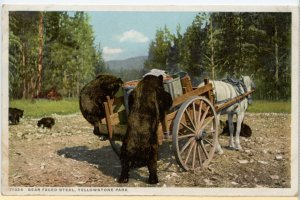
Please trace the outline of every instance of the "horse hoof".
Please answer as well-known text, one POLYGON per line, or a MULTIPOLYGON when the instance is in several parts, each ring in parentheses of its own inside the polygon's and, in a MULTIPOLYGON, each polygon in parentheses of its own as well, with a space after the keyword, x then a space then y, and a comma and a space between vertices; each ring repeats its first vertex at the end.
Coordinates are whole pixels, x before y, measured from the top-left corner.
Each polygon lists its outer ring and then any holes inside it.
POLYGON ((233 146, 228 146, 227 149, 231 150, 235 150, 237 149, 233 146))
POLYGON ((235 149, 236 149, 236 145, 234 143, 230 143, 228 146, 228 148, 232 150, 235 149))
POLYGON ((222 155, 224 153, 220 144, 217 144, 215 151, 216 154, 222 155))
POLYGON ((238 151, 243 151, 243 149, 239 144, 235 149, 238 151))
POLYGON ((219 155, 225 154, 224 153, 224 151, 222 149, 218 149, 214 152, 219 155))

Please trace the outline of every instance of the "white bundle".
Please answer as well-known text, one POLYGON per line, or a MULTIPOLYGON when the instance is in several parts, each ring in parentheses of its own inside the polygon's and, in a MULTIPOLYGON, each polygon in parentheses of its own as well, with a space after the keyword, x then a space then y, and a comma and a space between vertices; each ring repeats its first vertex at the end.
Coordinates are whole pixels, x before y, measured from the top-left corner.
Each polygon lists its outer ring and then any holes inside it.
POLYGON ((147 73, 142 77, 144 77, 148 75, 160 76, 161 75, 165 78, 167 75, 165 70, 155 69, 151 69, 151 71, 147 73))

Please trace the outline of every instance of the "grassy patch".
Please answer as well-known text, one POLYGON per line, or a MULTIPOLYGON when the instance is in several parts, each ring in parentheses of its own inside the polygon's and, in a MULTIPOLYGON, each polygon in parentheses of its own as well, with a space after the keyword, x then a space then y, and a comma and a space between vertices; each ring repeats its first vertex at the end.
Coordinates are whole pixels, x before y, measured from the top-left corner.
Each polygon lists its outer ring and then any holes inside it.
POLYGON ((249 112, 256 113, 291 113, 291 102, 289 101, 270 101, 258 100, 254 100, 252 105, 249 106, 247 111, 249 112))
POLYGON ((79 100, 77 99, 66 99, 58 101, 54 101, 43 99, 39 99, 41 100, 30 101, 32 100, 12 100, 8 103, 10 107, 14 107, 25 110, 24 111, 24 116, 29 117, 37 117, 48 116, 55 113, 56 114, 61 114, 61 115, 74 113, 80 111, 79 106, 79 100))
MULTIPOLYGON (((68 114, 75 113, 80 111, 79 106, 79 99, 66 99, 59 101, 53 101, 47 100, 41 99, 43 100, 37 100, 33 102, 29 100, 12 100, 9 102, 9 106, 19 108, 24 110, 24 115, 28 117, 37 117, 48 116, 55 113, 63 115, 68 114)), ((249 106, 247 112, 258 113, 291 113, 291 101, 282 102, 284 101, 271 101, 255 100, 252 105, 249 106)))

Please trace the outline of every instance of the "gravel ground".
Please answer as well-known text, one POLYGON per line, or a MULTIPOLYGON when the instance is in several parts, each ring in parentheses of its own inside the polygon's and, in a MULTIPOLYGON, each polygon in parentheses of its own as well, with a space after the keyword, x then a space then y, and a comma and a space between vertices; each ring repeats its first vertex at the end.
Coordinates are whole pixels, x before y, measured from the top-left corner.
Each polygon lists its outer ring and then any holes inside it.
MULTIPOLYGON (((36 127, 38 119, 28 118, 22 118, 20 124, 9 126, 9 186, 38 186, 42 187, 49 186, 54 186, 117 187, 123 186, 134 187, 151 187, 147 184, 148 172, 146 167, 132 170, 129 184, 119 184, 116 180, 119 175, 121 168, 119 160, 111 148, 108 141, 101 141, 92 133, 93 129, 91 125, 87 123, 80 113, 68 115, 51 115, 57 122, 51 130, 36 127)), ((278 114, 272 113, 258 114, 246 113, 245 122, 251 127, 253 132, 251 138, 241 138, 242 151, 235 151, 225 148, 228 143, 228 136, 221 135, 219 139, 224 151, 223 155, 215 155, 207 169, 194 172, 184 172, 178 165, 172 152, 171 143, 166 141, 160 146, 159 153, 158 171, 159 183, 153 187, 204 187, 239 188, 290 188, 290 154, 291 132, 290 125, 292 117, 288 114, 278 114)))

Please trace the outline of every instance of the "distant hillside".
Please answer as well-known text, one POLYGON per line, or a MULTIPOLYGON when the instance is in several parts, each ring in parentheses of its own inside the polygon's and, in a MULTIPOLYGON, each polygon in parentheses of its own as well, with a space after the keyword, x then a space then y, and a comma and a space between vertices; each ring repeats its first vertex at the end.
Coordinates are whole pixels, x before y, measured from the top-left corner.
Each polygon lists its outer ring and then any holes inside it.
POLYGON ((123 60, 115 60, 107 61, 105 65, 109 67, 109 69, 114 70, 120 70, 121 68, 126 69, 142 69, 144 67, 144 63, 147 58, 147 56, 139 56, 137 57, 130 58, 123 60))

